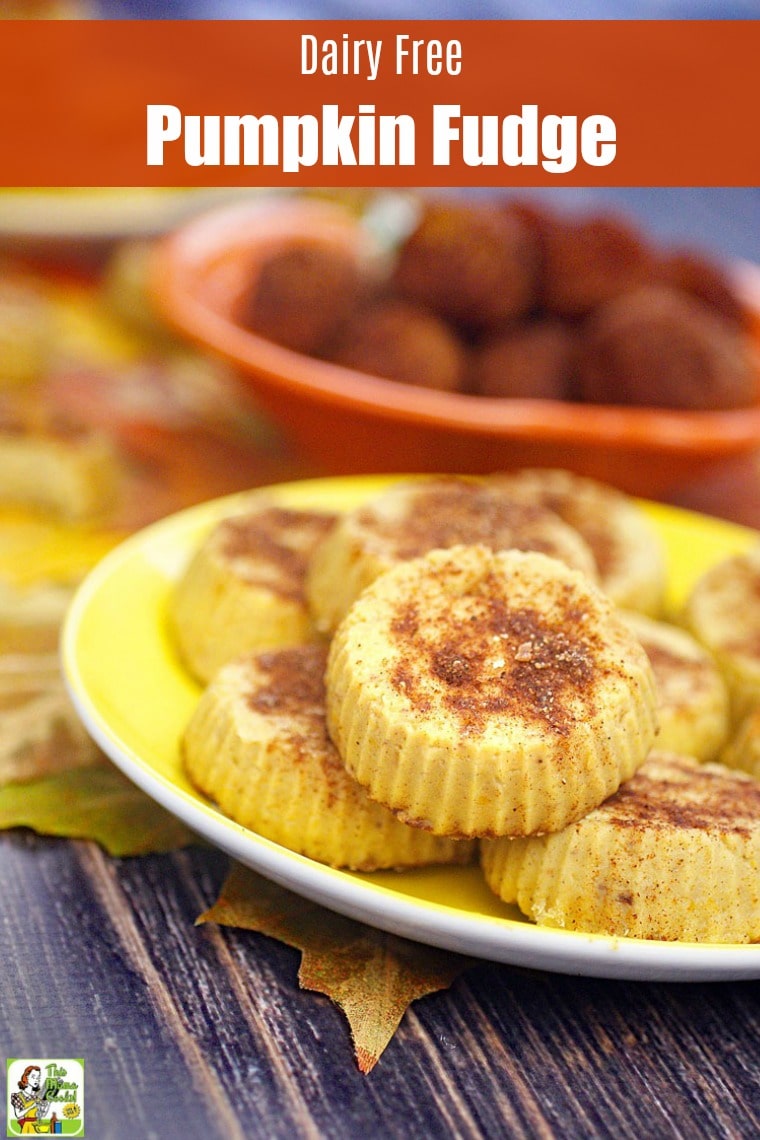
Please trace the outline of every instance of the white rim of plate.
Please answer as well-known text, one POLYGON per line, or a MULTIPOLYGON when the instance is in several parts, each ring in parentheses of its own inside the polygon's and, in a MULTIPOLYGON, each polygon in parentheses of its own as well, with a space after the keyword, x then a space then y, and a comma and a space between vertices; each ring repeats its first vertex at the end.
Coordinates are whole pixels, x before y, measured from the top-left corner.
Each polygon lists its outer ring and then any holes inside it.
MULTIPOLYGON (((79 666, 77 638, 91 599, 117 569, 134 557, 142 557, 176 530, 192 527, 219 508, 244 496, 234 495, 173 514, 128 537, 101 560, 80 584, 64 620, 61 643, 63 675, 71 701, 89 734, 119 769, 149 796, 212 845, 275 882, 334 911, 411 940, 500 963, 573 975, 624 980, 693 982, 760 978, 760 945, 662 942, 541 927, 531 923, 469 912, 405 894, 311 860, 246 829, 156 771, 113 733, 91 696, 79 666)), ((693 515, 672 507, 673 515, 693 515)))

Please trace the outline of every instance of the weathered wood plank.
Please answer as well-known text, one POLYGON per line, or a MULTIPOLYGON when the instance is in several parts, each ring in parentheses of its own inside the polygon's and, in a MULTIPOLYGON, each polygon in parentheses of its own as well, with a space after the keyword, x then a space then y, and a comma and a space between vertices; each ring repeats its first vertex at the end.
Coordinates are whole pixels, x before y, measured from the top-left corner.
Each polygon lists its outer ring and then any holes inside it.
POLYGON ((731 1138, 760 1135, 760 1091, 755 1060, 760 1050, 759 984, 653 985, 556 976, 482 963, 445 991, 414 1004, 374 1071, 363 1077, 355 1067, 344 1015, 326 998, 297 988, 298 954, 263 935, 210 925, 194 926, 195 917, 213 901, 228 866, 222 854, 201 847, 167 856, 112 861, 91 844, 51 841, 18 832, 0 836, 0 1040, 7 1056, 85 1056, 88 1133, 106 1140, 181 1135, 188 1140, 244 1136, 346 1140, 419 1136, 549 1138, 722 1136, 731 1138))

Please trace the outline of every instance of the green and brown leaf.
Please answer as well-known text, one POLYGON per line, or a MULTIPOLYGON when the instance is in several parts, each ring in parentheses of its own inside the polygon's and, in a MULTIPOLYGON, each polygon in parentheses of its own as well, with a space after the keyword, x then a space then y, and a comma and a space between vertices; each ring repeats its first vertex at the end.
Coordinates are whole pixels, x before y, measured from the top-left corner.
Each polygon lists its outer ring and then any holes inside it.
POLYGON ((97 842, 111 855, 124 856, 166 852, 196 841, 193 833, 141 791, 105 759, 89 766, 73 769, 30 782, 7 784, 0 789, 0 829, 27 827, 43 835, 91 840, 97 842))

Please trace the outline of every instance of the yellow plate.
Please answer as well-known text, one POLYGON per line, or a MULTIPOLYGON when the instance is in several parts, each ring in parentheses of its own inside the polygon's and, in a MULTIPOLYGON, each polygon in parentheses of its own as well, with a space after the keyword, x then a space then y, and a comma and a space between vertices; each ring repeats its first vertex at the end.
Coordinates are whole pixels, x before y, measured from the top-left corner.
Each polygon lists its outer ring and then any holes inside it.
MULTIPOLYGON (((714 946, 607 937, 535 927, 490 893, 476 867, 362 874, 337 871, 276 845, 228 819, 193 789, 181 770, 178 743, 200 691, 177 659, 166 626, 167 601, 173 585, 200 539, 222 517, 246 509, 250 493, 209 502, 165 519, 128 539, 104 558, 81 585, 66 619, 63 638, 63 667, 70 694, 88 731, 118 766, 147 793, 209 841, 280 884, 340 912, 416 940, 499 961, 588 976, 669 980, 700 980, 760 977, 760 945, 714 946)), ((756 532, 721 521, 651 503, 642 504, 665 539, 669 561, 670 605, 677 606, 697 576, 718 559, 743 551, 760 539, 756 532)), ((286 506, 346 510, 387 486, 392 476, 311 480, 267 489, 286 506)))

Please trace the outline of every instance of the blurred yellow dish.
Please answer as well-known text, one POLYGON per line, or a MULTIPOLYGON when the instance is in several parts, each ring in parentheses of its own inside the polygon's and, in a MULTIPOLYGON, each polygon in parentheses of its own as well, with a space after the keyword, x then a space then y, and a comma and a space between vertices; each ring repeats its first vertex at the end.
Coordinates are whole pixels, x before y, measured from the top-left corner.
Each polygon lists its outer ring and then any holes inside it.
POLYGON ((51 520, 38 513, 12 508, 0 508, 0 580, 12 587, 23 588, 46 582, 66 584, 78 582, 98 561, 124 537, 122 532, 92 530, 82 526, 69 525, 51 520))

